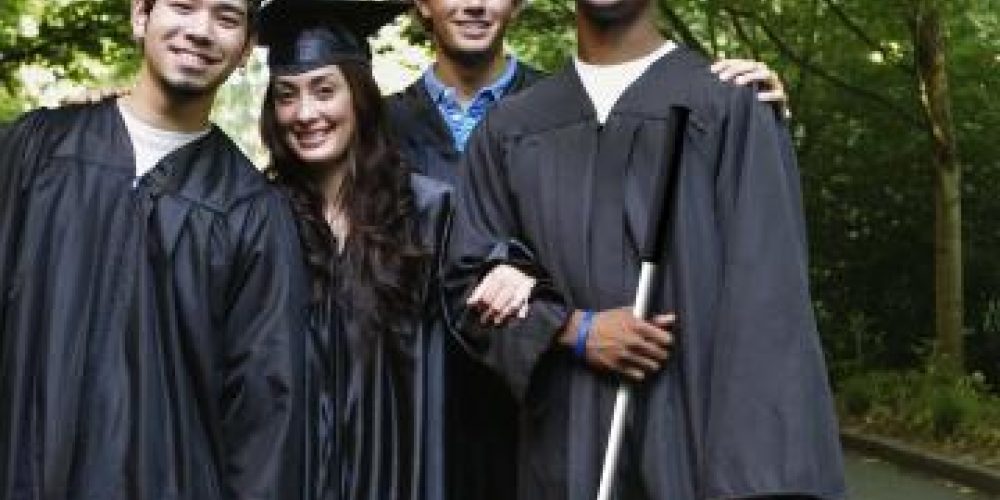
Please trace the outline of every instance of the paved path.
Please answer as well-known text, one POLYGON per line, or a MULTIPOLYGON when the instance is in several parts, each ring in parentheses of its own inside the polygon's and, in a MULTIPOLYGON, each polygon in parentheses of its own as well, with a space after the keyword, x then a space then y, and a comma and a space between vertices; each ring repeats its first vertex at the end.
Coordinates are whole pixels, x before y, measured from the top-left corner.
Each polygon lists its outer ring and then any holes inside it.
POLYGON ((1000 500, 1000 496, 987 495, 932 478, 902 470, 891 464, 852 453, 846 455, 846 471, 852 500, 1000 500))

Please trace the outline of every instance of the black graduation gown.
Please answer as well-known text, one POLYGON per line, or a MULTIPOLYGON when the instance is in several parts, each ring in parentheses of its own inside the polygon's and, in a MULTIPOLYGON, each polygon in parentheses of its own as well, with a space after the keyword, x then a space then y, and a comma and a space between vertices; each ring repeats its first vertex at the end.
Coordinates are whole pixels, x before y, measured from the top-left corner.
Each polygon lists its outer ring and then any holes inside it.
MULTIPOLYGON (((457 500, 510 500, 515 494, 516 476, 517 410, 513 398, 500 378, 471 359, 458 343, 448 339, 446 345, 445 379, 447 384, 445 449, 447 498, 457 500)), ((387 100, 390 120, 402 152, 415 171, 453 185, 457 183, 462 152, 456 150, 452 136, 440 112, 427 91, 422 78, 387 100)), ((520 61, 507 96, 518 93, 541 79, 543 74, 520 61)))
POLYGON ((135 168, 130 138, 114 102, 27 114, 6 132, 0 144, 0 354, 0 499, 272 499, 289 417, 292 390, 291 357, 304 327, 307 288, 294 221, 285 201, 219 129, 172 153, 133 185, 135 168))
MULTIPOLYGON (((416 172, 455 186, 458 182, 459 164, 463 153, 457 150, 447 124, 427 90, 422 77, 418 79, 403 90, 387 98, 386 103, 392 129, 400 148, 408 163, 416 172)), ((504 98, 517 94, 543 78, 544 74, 519 60, 512 83, 504 98)))
POLYGON ((415 174, 411 182, 417 207, 419 240, 429 255, 427 278, 421 286, 423 307, 420 317, 413 320, 409 329, 390 342, 379 336, 363 331, 350 320, 351 313, 333 293, 313 314, 308 349, 305 411, 309 429, 306 437, 308 498, 328 500, 435 500, 443 498, 443 469, 442 444, 444 395, 443 374, 444 341, 448 333, 445 327, 439 274, 453 207, 450 186, 415 174))
POLYGON ((770 107, 756 101, 753 90, 721 84, 707 69, 707 62, 687 49, 678 49, 654 63, 622 96, 604 126, 598 125, 589 99, 572 66, 501 104, 474 133, 460 190, 449 260, 448 286, 458 294, 467 293, 488 266, 509 261, 542 278, 527 318, 497 329, 478 326, 473 318, 459 323, 470 348, 506 380, 522 404, 518 499, 594 499, 618 380, 595 371, 552 342, 573 308, 599 310, 632 305, 640 267, 638 249, 645 236, 649 199, 658 170, 665 167, 666 119, 673 104, 691 109, 680 183, 676 229, 667 271, 658 282, 663 291, 653 303, 653 312, 678 311, 679 326, 675 353, 662 371, 638 386, 625 437, 618 499, 692 500, 794 494, 823 498, 843 498, 845 491, 835 418, 809 297, 806 240, 797 169, 786 138, 770 107))

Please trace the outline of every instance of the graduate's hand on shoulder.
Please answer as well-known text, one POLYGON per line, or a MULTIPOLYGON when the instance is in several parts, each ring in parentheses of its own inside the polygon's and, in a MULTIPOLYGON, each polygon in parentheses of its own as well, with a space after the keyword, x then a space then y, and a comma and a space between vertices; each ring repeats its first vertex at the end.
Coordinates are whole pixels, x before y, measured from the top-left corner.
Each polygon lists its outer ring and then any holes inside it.
MULTIPOLYGON (((592 367, 617 373, 636 381, 641 381, 660 370, 668 358, 674 340, 672 332, 676 317, 671 314, 659 315, 646 322, 634 317, 630 308, 624 307, 595 313, 589 334, 586 339, 586 360, 592 367)), ((564 342, 569 345, 575 345, 579 332, 579 319, 574 314, 572 333, 564 342)))
POLYGON ((466 302, 467 306, 480 313, 480 321, 485 324, 501 325, 516 315, 521 318, 526 317, 528 310, 528 302, 537 280, 512 266, 503 264, 494 267, 480 282, 470 295, 466 302))
POLYGON ((711 66, 711 71, 717 75, 723 82, 729 82, 739 85, 758 85, 760 89, 757 95, 759 100, 773 104, 779 113, 788 116, 790 112, 787 105, 788 98, 782 81, 778 74, 766 64, 758 61, 738 59, 722 59, 711 66))
POLYGON ((129 95, 132 90, 126 87, 114 87, 116 88, 92 89, 86 89, 77 94, 64 97, 60 102, 60 106, 64 106, 78 104, 89 104, 96 103, 109 98, 117 98, 129 95))

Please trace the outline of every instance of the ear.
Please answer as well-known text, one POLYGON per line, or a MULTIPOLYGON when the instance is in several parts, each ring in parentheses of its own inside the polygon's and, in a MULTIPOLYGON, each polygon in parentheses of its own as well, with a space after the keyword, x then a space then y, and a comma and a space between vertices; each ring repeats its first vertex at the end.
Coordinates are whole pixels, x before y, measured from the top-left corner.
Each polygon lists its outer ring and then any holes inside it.
POLYGON ((416 7, 416 10, 419 16, 428 21, 431 17, 431 10, 427 0, 413 0, 416 7))
POLYGON ((245 66, 255 47, 257 43, 257 33, 253 33, 248 35, 240 59, 239 67, 245 67, 245 66))
POLYGON ((143 0, 131 0, 131 19, 132 35, 134 40, 141 41, 145 36, 147 24, 151 13, 146 8, 146 2, 143 0))
POLYGON ((525 9, 528 0, 512 0, 515 4, 512 10, 511 17, 512 20, 518 18, 523 10, 525 9))

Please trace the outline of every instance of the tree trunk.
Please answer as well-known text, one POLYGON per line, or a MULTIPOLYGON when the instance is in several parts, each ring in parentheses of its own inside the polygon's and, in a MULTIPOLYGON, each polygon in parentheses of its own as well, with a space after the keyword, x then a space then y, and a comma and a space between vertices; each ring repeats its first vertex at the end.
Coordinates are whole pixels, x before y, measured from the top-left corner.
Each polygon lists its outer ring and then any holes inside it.
POLYGON ((961 207, 961 167, 958 159, 946 64, 947 51, 940 0, 911 0, 914 7, 912 22, 919 88, 933 150, 935 222, 935 282, 936 334, 935 359, 939 367, 953 373, 961 373, 963 366, 963 287, 961 207))

